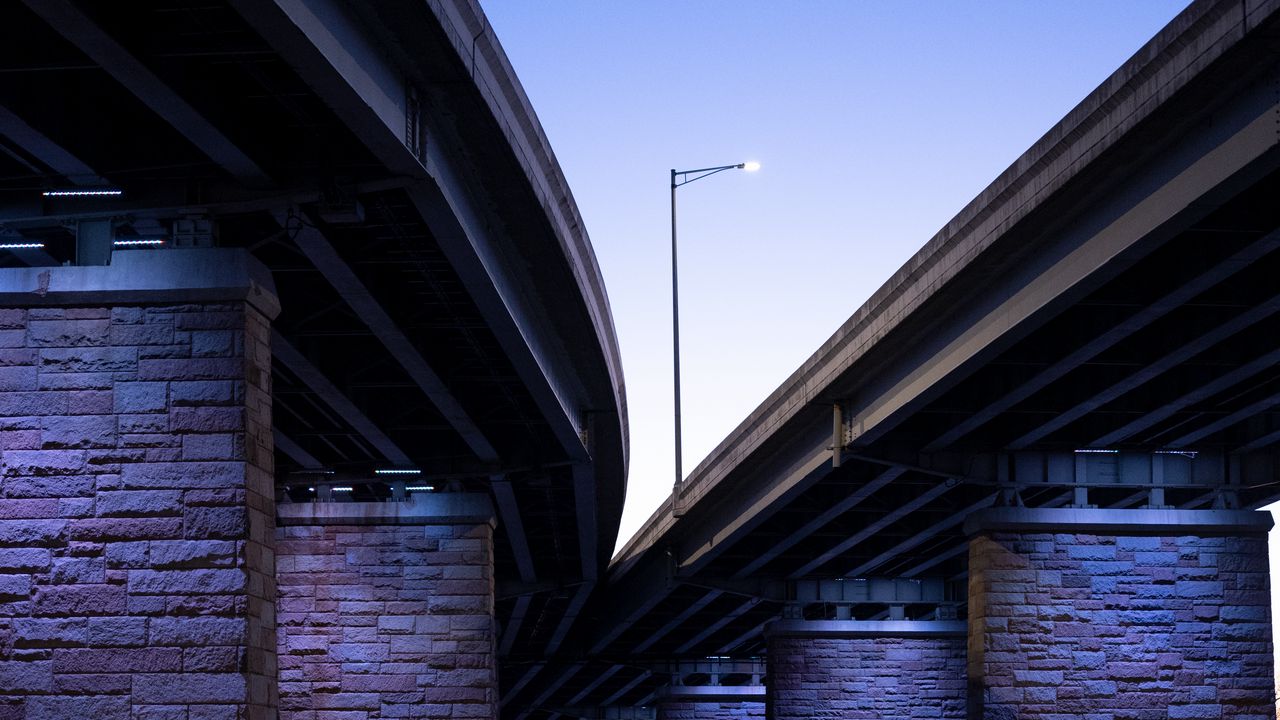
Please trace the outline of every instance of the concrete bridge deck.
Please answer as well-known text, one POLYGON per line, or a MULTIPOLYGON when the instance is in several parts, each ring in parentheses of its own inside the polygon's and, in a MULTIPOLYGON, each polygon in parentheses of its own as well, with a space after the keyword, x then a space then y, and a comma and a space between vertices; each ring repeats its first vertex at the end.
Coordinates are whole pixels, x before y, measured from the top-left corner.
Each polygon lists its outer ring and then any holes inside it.
MULTIPOLYGON (((1160 534, 1161 509, 1255 508, 1275 500, 1276 308, 1270 276, 1279 268, 1280 207, 1276 206, 1278 62, 1274 5, 1196 2, 1053 128, 934 237, 703 462, 614 559, 589 632, 578 638, 578 651, 503 689, 510 705, 535 704, 528 717, 554 717, 558 707, 655 704, 671 678, 652 663, 767 656, 772 670, 790 646, 781 644, 777 622, 942 621, 977 618, 972 533, 965 520, 994 506, 1048 513, 1024 526, 1050 532, 1044 518, 1058 518, 1062 532, 1160 534), (1106 530, 1082 517, 1107 511, 1137 515, 1106 530)), ((906 696, 925 717, 996 717, 992 695, 967 698, 962 671, 934 705, 906 696)), ((973 665, 985 640, 970 633, 968 653, 970 688, 983 669, 973 665)), ((937 660, 943 674, 966 670, 964 643, 957 658, 937 660)), ((880 688, 910 682, 915 672, 900 666, 880 688)), ((1065 705, 1073 715, 1114 710, 1098 703, 1065 705)), ((1265 593, 1239 602, 1266 613, 1265 593)), ((774 707, 775 717, 807 717, 804 710, 774 707)), ((1018 718, 1048 712, 1025 704, 1018 718)), ((1150 678, 1164 677, 1147 657, 1150 678)), ((1178 643, 1172 624, 1161 630, 1178 643)))

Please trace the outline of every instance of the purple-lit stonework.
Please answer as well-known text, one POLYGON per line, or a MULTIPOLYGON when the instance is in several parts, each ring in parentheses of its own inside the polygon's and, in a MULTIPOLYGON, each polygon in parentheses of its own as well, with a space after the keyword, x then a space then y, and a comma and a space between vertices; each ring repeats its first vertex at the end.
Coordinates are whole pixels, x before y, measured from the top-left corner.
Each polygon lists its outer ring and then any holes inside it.
POLYGON ((970 547, 969 658, 971 718, 1061 718, 1104 717, 1119 720, 1147 718, 1274 718, 1272 656, 1266 531, 1271 522, 1267 514, 1235 511, 1172 511, 1181 524, 1162 523, 1162 515, 1149 514, 1150 521, 1112 530, 1069 522, 1063 511, 1022 511, 1022 515, 1040 515, 1020 528, 997 517, 973 518, 970 526, 978 532, 970 547))
POLYGON ((281 720, 315 720, 322 717, 346 720, 420 718, 493 718, 497 716, 492 537, 492 525, 472 521, 453 524, 386 526, 359 525, 289 526, 279 530, 281 720))
POLYGON ((965 718, 965 642, 963 622, 780 621, 767 629, 769 657, 768 717, 772 720, 806 720, 817 717, 918 718, 965 718))
POLYGON ((229 720, 271 718, 275 705, 273 501, 269 327, 275 299, 251 282, 173 288, 166 274, 130 273, 127 259, 112 268, 44 268, 43 275, 22 279, 9 269, 0 321, 0 444, 3 455, 0 507, 0 718, 45 718, 229 720), (17 294, 29 279, 33 293, 17 294))

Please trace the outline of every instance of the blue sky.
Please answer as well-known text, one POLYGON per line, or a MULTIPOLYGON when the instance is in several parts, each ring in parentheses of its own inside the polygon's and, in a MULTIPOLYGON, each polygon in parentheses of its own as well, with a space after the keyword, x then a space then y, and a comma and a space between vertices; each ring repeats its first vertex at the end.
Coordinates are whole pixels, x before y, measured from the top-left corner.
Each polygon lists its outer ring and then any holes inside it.
POLYGON ((684 466, 686 475, 905 261, 971 199, 1174 16, 1185 3, 1159 0, 1114 0, 941 2, 585 0, 481 0, 484 8, 529 96, 574 193, 602 268, 621 347, 630 410, 631 468, 620 542, 627 540, 668 494, 673 480, 669 171, 759 160, 760 173, 725 172, 679 190, 684 466))

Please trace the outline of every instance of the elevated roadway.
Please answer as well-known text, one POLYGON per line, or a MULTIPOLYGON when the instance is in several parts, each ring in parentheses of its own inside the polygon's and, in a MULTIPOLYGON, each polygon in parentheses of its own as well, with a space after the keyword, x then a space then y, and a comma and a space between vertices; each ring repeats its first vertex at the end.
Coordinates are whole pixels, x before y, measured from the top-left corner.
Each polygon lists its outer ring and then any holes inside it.
MULTIPOLYGON (((588 609, 593 621, 552 661, 530 658, 531 673, 504 680, 504 702, 528 717, 555 717, 565 708, 648 705, 679 677, 670 663, 758 657, 766 652, 762 628, 774 619, 963 619, 966 613, 966 517, 987 507, 1256 508, 1280 498, 1274 445, 1280 438, 1280 300, 1274 282, 1280 263, 1280 23, 1276 4, 1205 1, 1192 4, 1047 133, 941 230, 703 461, 612 561, 605 594, 588 609)), ((839 267, 828 265, 814 272, 839 297, 839 267)), ((721 684, 750 684, 748 675, 720 676, 721 684)))
POLYGON ((282 310, 272 327, 274 432, 277 502, 403 500, 417 493, 488 493, 498 518, 496 572, 500 656, 554 654, 599 579, 614 545, 625 488, 627 433, 625 395, 616 340, 600 273, 574 200, 517 78, 475 2, 349 2, 330 0, 93 3, 71 0, 9 2, 2 11, 4 83, 0 83, 0 241, 3 266, 106 265, 114 253, 166 253, 170 247, 243 247, 271 270, 282 310), (118 195, 76 194, 107 188, 118 195))

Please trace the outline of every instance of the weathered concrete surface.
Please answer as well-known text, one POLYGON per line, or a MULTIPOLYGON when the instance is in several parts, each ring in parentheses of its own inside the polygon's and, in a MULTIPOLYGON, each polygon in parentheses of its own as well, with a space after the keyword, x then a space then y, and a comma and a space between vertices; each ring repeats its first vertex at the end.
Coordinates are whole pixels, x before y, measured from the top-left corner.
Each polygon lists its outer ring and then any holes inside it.
POLYGON ((454 524, 369 526, 363 525, 286 526, 278 529, 280 683, 282 720, 314 720, 339 717, 343 720, 386 720, 406 718, 497 718, 496 647, 493 572, 493 526, 487 522, 454 524))
POLYGON ((1070 526, 1058 525, 1056 531, 983 531, 971 543, 968 665, 970 718, 1108 717, 1120 720, 1153 717, 1188 718, 1273 718, 1273 663, 1266 533, 1256 525, 1242 525, 1238 536, 1195 534, 1186 525, 1150 525, 1116 534, 1075 533, 1070 526))
MULTIPOLYGON (((0 718, 124 720, 131 718, 271 718, 275 707, 274 554, 269 319, 249 302, 225 300, 177 304, 65 306, 57 292, 19 297, 27 306, 0 310, 0 647, 0 718)), ((95 269, 132 300, 145 299, 146 283, 137 294, 115 266, 95 269)), ((82 268, 49 268, 56 289, 63 273, 82 268)), ((112 293, 103 290, 96 299, 109 302, 112 293)), ((13 277, 0 270, 0 286, 13 277)))

